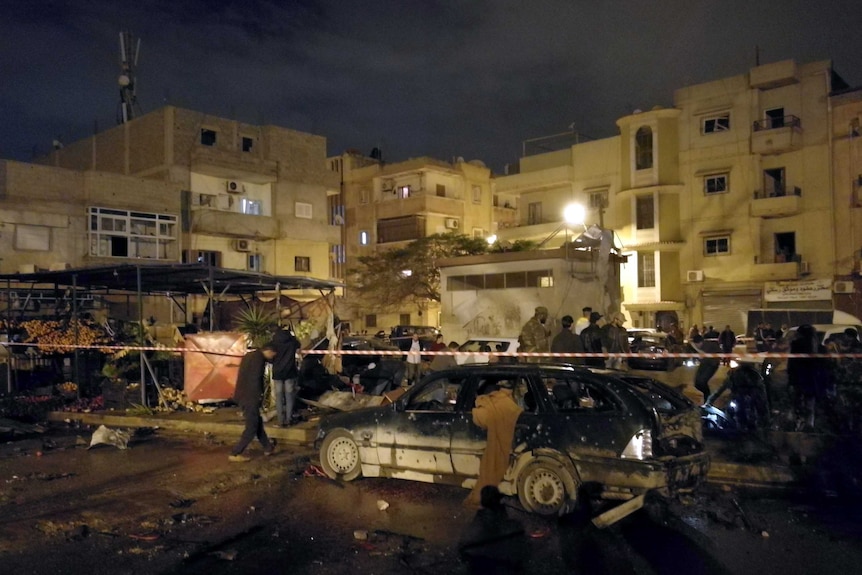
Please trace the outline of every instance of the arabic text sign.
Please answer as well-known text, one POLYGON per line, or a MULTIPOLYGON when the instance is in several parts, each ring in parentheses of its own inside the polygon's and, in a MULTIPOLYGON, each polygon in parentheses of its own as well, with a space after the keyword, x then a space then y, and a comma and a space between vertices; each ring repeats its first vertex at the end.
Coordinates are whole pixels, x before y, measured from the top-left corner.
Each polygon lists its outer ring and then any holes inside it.
POLYGON ((831 300, 832 294, 832 284, 830 279, 820 279, 819 280, 766 282, 764 289, 764 299, 768 302, 794 301, 831 300))

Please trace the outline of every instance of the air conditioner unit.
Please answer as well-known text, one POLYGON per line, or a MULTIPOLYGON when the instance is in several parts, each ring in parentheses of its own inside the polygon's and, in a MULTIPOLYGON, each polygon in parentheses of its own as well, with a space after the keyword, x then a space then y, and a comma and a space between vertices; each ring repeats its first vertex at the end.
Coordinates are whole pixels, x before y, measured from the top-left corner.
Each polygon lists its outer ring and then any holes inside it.
POLYGON ((810 264, 809 262, 805 261, 800 261, 799 264, 799 274, 802 275, 807 275, 811 273, 810 264))
POLYGON ((252 248, 252 244, 251 240, 245 239, 238 239, 234 241, 234 249, 239 252, 250 252, 252 248))
POLYGON ((229 193, 243 193, 243 187, 239 182, 235 181, 228 180, 226 183, 226 191, 229 193))
POLYGON ((700 282, 704 281, 704 272, 701 270, 687 270, 687 282, 700 282))
POLYGON ((835 281, 833 285, 833 292, 837 294, 850 294, 855 292, 855 287, 853 281, 835 281))
POLYGON ((444 224, 447 229, 451 229, 456 230, 460 228, 460 221, 456 218, 445 218, 444 224))

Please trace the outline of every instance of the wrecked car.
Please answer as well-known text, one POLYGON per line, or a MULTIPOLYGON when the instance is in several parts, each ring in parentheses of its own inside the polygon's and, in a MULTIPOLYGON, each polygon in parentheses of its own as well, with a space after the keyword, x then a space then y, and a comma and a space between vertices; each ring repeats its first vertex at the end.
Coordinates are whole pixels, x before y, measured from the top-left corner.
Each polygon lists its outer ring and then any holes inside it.
POLYGON ((513 386, 515 399, 524 410, 517 421, 508 470, 499 488, 503 494, 517 496, 526 510, 545 515, 562 514, 572 508, 581 484, 600 485, 601 498, 627 500, 652 490, 665 495, 696 486, 706 475, 710 463, 702 443, 702 430, 698 408, 681 394, 649 378, 614 371, 557 365, 525 364, 466 365, 428 375, 391 405, 329 416, 321 421, 316 442, 323 470, 330 478, 348 481, 364 477, 388 477, 473 487, 486 442, 486 433, 473 423, 471 411, 478 396, 503 384, 513 386))

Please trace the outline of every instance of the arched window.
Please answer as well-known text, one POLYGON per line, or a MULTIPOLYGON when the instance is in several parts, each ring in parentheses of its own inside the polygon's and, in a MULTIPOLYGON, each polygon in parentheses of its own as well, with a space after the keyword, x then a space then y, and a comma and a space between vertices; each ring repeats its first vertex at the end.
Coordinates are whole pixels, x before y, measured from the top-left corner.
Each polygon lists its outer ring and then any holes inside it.
POLYGON ((637 170, 648 169, 653 167, 653 146, 652 129, 647 126, 643 126, 637 130, 635 137, 635 158, 637 170))

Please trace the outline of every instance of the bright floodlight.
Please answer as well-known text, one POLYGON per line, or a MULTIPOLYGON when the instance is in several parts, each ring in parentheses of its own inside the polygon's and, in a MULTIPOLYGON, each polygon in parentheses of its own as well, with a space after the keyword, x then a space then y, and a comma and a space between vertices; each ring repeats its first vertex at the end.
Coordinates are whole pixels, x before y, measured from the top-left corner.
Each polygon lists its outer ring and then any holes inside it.
POLYGON ((488 237, 487 236, 486 240, 489 245, 492 245, 496 243, 497 241, 497 237, 496 235, 492 235, 488 237))
POLYGON ((569 225, 583 225, 585 221, 586 211, 584 207, 580 204, 573 204, 566 205, 563 214, 564 221, 569 225))

